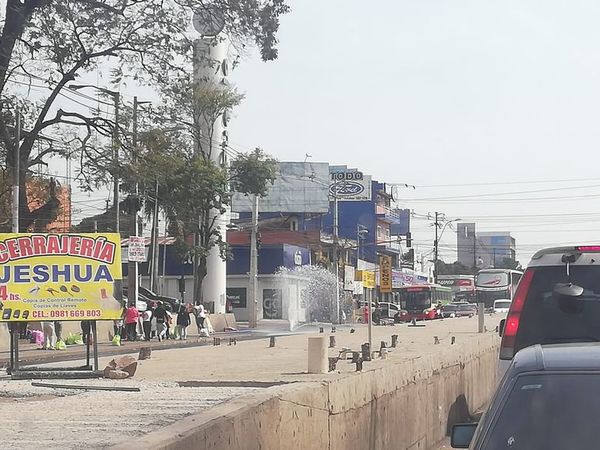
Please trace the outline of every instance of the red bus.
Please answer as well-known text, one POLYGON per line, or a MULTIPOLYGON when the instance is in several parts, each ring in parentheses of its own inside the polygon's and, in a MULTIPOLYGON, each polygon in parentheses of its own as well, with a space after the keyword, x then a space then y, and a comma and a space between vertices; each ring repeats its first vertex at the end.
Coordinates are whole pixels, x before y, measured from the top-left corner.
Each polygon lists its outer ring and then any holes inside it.
POLYGON ((437 307, 438 303, 446 304, 452 302, 452 291, 450 288, 433 284, 405 286, 398 289, 401 308, 403 310, 401 314, 400 319, 404 321, 421 320, 430 320, 438 317, 438 312, 437 307))

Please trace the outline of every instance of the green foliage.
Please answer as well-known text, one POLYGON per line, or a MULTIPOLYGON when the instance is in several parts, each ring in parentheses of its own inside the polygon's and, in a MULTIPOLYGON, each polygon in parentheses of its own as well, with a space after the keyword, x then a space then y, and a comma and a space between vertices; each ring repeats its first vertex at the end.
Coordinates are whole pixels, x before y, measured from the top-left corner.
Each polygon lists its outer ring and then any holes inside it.
POLYGON ((230 171, 231 175, 231 187, 235 191, 249 195, 256 195, 262 197, 266 196, 269 185, 273 184, 278 174, 278 169, 277 160, 269 156, 261 148, 257 148, 248 154, 242 154, 231 163, 230 171))
MULTIPOLYGON (((79 156, 82 183, 90 189, 106 181, 108 175, 119 175, 118 168, 110 157, 112 148, 105 142, 112 136, 117 125, 114 117, 100 117, 99 111, 79 107, 82 99, 66 89, 85 73, 106 67, 113 67, 110 80, 116 87, 131 82, 142 85, 150 85, 158 91, 183 76, 192 72, 192 41, 198 36, 189 32, 192 13, 208 3, 203 0, 6 0, 0 35, 0 155, 10 174, 16 168, 16 157, 14 108, 19 103, 22 110, 28 109, 23 125, 29 131, 19 140, 21 169, 21 207, 26 204, 24 184, 26 170, 33 165, 45 163, 45 159, 55 154, 79 156), (51 141, 41 139, 42 133, 56 130, 71 137, 68 145, 51 145, 51 141), (60 95, 77 101, 62 100, 63 109, 55 107, 60 95), (30 88, 36 89, 36 102, 30 101, 30 88), (94 142, 96 136, 104 137, 104 142, 94 142)), ((290 10, 283 0, 213 0, 209 3, 222 12, 226 19, 225 31, 240 51, 249 42, 255 42, 264 61, 275 59, 279 18, 290 10)), ((27 211, 23 214, 28 222, 35 220, 34 211, 27 211)))

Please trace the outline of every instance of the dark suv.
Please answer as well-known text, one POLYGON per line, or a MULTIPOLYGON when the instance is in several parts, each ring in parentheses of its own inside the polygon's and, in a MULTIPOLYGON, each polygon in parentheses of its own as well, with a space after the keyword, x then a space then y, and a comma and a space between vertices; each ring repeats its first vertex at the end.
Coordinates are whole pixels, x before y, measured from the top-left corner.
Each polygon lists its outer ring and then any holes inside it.
POLYGON ((506 320, 501 322, 500 329, 502 340, 500 355, 500 369, 503 373, 513 356, 521 349, 537 344, 546 344, 600 341, 600 246, 578 246, 545 249, 538 252, 533 256, 517 288, 506 320))

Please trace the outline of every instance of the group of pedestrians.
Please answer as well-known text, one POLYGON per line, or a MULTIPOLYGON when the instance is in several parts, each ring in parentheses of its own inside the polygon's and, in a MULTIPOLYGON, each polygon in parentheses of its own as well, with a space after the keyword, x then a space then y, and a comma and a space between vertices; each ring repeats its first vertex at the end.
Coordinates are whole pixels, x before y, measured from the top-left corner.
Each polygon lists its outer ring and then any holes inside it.
MULTIPOLYGON (((175 326, 172 334, 171 331, 173 324, 173 315, 161 300, 153 303, 144 311, 139 312, 135 305, 130 305, 124 310, 123 321, 125 325, 125 330, 124 334, 119 334, 123 340, 134 341, 138 339, 138 327, 139 327, 144 340, 149 341, 155 337, 160 341, 167 339, 172 339, 187 340, 188 334, 188 328, 191 323, 190 315, 194 316, 199 334, 206 324, 206 313, 203 305, 180 304, 176 312, 175 326)), ((118 333, 115 325, 115 335, 118 333)))

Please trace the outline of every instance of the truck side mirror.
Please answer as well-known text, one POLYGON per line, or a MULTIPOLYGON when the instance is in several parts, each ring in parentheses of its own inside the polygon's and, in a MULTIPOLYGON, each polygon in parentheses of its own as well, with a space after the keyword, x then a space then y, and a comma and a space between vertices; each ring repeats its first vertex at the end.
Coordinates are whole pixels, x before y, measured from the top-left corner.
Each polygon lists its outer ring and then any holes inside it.
POLYGON ((500 337, 502 337, 504 330, 506 322, 506 320, 505 318, 501 320, 498 327, 498 332, 500 337))

